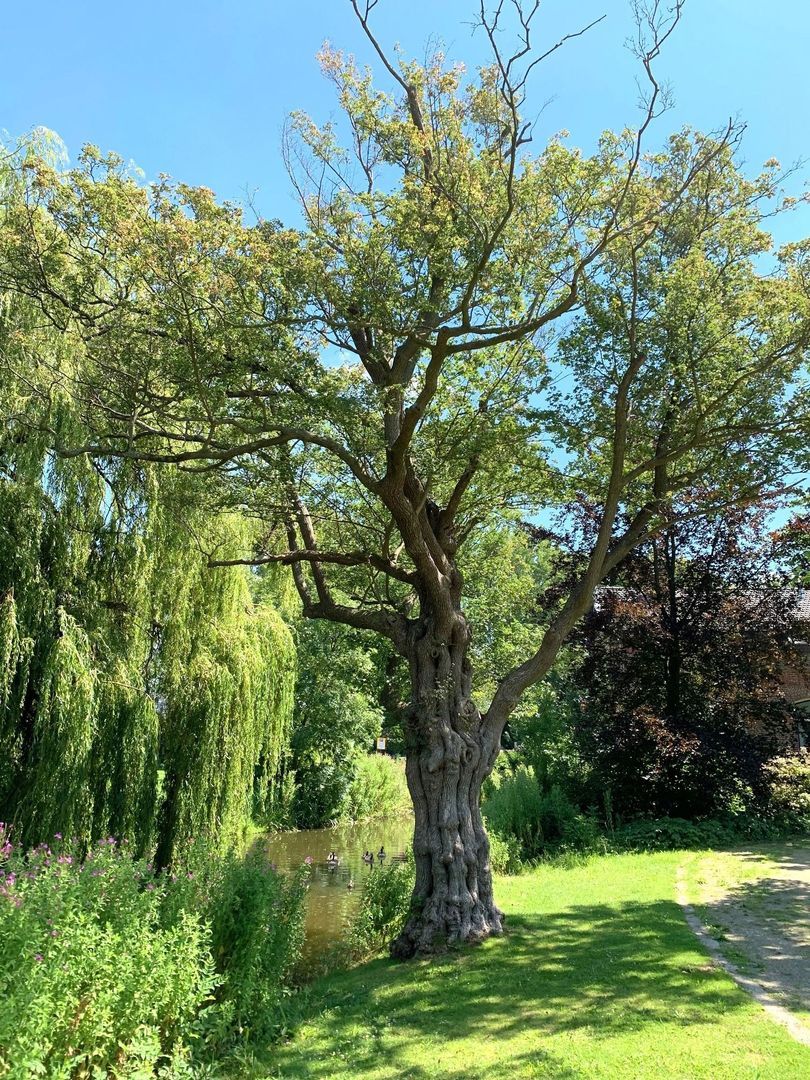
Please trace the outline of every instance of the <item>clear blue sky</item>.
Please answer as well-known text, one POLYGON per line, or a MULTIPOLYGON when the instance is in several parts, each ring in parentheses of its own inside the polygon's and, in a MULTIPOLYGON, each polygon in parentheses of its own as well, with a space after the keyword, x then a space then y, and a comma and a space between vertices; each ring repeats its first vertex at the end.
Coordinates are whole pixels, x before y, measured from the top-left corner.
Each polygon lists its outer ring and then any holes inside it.
MULTIPOLYGON (((320 77, 314 55, 325 38, 366 60, 371 54, 353 22, 348 0, 142 0, 137 5, 100 0, 14 0, 4 9, 0 56, 0 127, 14 137, 40 124, 57 131, 73 154, 88 141, 132 159, 151 177, 160 172, 211 187, 223 198, 239 199, 250 189, 264 215, 289 218, 295 213, 278 148, 285 114, 300 107, 322 121, 335 111, 331 90, 320 77)), ((772 155, 785 164, 809 155, 810 79, 806 76, 810 48, 810 0, 687 0, 683 21, 666 50, 659 69, 673 88, 677 106, 659 122, 658 135, 684 123, 705 129, 720 126, 733 114, 748 122, 744 155, 752 171, 772 155)), ((548 44, 605 12, 607 20, 556 54, 540 71, 533 87, 536 108, 548 101, 537 129, 537 137, 565 127, 573 142, 588 149, 600 130, 635 122, 635 65, 622 46, 631 28, 628 0, 544 0, 537 38, 548 44)), ((478 0, 380 0, 375 19, 380 38, 421 56, 429 36, 443 40, 450 55, 473 66, 483 58, 484 41, 468 25, 478 0)), ((781 239, 810 229, 810 212, 777 225, 781 239)))

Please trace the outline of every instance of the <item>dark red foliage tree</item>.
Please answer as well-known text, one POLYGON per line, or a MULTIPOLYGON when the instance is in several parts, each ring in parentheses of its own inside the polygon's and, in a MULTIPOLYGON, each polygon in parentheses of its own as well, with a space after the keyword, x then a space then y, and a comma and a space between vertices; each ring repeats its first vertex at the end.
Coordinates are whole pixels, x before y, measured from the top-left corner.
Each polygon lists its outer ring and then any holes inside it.
POLYGON ((620 816, 648 814, 690 817, 723 811, 736 803, 764 798, 762 765, 768 758, 792 745, 794 722, 781 690, 781 670, 791 659, 802 630, 797 621, 796 594, 776 572, 763 512, 736 510, 714 521, 693 522, 672 528, 639 549, 599 593, 593 610, 583 624, 584 658, 578 676, 586 690, 574 725, 581 752, 592 768, 590 797, 597 797, 620 816))

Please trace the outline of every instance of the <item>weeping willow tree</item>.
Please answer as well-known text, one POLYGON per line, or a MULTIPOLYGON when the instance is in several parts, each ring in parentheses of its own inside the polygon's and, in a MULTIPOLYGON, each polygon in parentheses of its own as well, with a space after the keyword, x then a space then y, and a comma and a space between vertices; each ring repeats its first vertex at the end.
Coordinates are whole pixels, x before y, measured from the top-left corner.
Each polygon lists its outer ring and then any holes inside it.
POLYGON ((209 570, 197 547, 201 535, 221 549, 244 544, 247 526, 234 515, 217 518, 215 528, 199 520, 177 525, 175 501, 184 479, 162 477, 160 488, 143 469, 104 478, 83 464, 53 460, 41 446, 38 456, 27 441, 18 448, 4 441, 0 456, 0 818, 16 821, 26 840, 37 841, 60 832, 90 839, 107 833, 126 838, 142 851, 159 839, 159 859, 168 861, 178 840, 193 835, 230 839, 251 813, 269 814, 277 796, 288 742, 295 666, 291 635, 280 615, 267 600, 255 600, 248 571, 240 567, 209 570))
POLYGON ((251 815, 271 816, 282 791, 296 666, 292 636, 277 609, 278 591, 241 566, 210 569, 201 551, 213 547, 227 556, 250 544, 250 526, 238 513, 207 514, 193 481, 181 473, 140 465, 61 459, 50 451, 52 433, 80 434, 68 400, 36 396, 22 376, 46 355, 51 363, 70 364, 54 328, 41 328, 31 305, 0 297, 0 408, 5 422, 0 437, 0 820, 14 821, 24 842, 35 843, 59 833, 89 840, 108 834, 127 839, 140 852, 157 845, 158 860, 166 863, 183 837, 203 836, 228 842, 251 815))

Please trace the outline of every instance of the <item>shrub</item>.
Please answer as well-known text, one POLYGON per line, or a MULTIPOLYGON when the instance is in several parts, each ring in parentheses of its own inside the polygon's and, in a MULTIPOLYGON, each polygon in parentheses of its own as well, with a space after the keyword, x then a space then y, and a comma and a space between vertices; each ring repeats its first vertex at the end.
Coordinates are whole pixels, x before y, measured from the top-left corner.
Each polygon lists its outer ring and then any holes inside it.
POLYGON ((387 755, 377 754, 353 753, 343 758, 328 758, 324 756, 310 759, 305 767, 300 765, 296 778, 296 788, 292 816, 297 828, 315 828, 344 821, 356 821, 400 812, 410 808, 410 800, 405 778, 404 763, 387 755))
POLYGON ((289 975, 303 944, 304 878, 278 876, 261 855, 216 857, 202 844, 191 846, 171 870, 157 874, 148 863, 131 858, 111 837, 81 858, 78 852, 60 844, 25 853, 14 847, 0 825, 0 1075, 63 1077, 88 1076, 145 1077, 159 1072, 179 1078, 191 1070, 194 1044, 204 1041, 209 1051, 237 1036, 263 1035, 274 1029, 289 975))
POLYGON ((362 891, 360 906, 349 927, 348 942, 350 952, 356 958, 368 955, 384 947, 401 929, 410 911, 411 898, 414 882, 414 870, 413 857, 409 856, 405 861, 392 863, 382 868, 376 868, 367 878, 362 891))
POLYGON ((810 753, 797 753, 787 756, 774 758, 764 766, 768 782, 770 805, 777 813, 810 820, 810 753))
POLYGON ((410 808, 410 799, 405 778, 404 763, 387 755, 375 754, 361 756, 356 763, 355 774, 349 787, 344 805, 344 816, 352 820, 356 820, 400 812, 410 808))
POLYGON ((229 1037, 233 1031, 241 1036, 262 1037, 275 1027, 277 1009, 289 992, 288 977, 299 958, 304 939, 304 904, 308 874, 303 868, 300 873, 288 876, 277 874, 259 849, 242 856, 234 854, 213 858, 203 843, 190 845, 170 876, 176 888, 170 899, 175 909, 199 911, 210 930, 211 949, 219 982, 217 993, 218 1008, 208 1019, 207 1034, 213 1038, 229 1037), (213 1036, 214 1022, 218 1030, 213 1036))
POLYGON ((493 872, 503 874, 516 874, 522 869, 522 862, 519 842, 513 837, 502 837, 493 830, 489 830, 488 834, 490 849, 490 865, 493 872))
POLYGON ((218 970, 224 977, 222 996, 232 1008, 232 1020, 241 1034, 263 1035, 275 1025, 275 1012, 288 992, 287 978, 299 957, 304 939, 304 902, 307 875, 304 871, 288 878, 281 877, 268 866, 266 858, 261 853, 253 853, 244 860, 226 859, 213 889, 209 907, 213 951, 218 970))
POLYGON ((647 851, 693 849, 721 847, 733 842, 736 831, 730 826, 717 820, 691 821, 679 818, 663 818, 633 822, 616 830, 611 839, 611 847, 621 851, 647 851))
POLYGON ((189 1061, 197 1014, 210 999, 216 982, 210 947, 210 931, 198 912, 179 908, 167 920, 164 905, 171 883, 155 877, 146 864, 132 859, 111 840, 93 849, 82 863, 73 851, 42 845, 25 857, 4 835, 0 840, 0 1000, 0 1074, 65 1078, 83 1075, 145 1076, 159 1068, 169 1069, 172 1076, 182 1076, 189 1061))
POLYGON ((530 857, 538 852, 542 845, 541 815, 543 803, 541 791, 532 770, 522 765, 509 774, 493 777, 493 782, 481 808, 488 827, 502 839, 509 838, 517 843, 524 857, 530 857))
POLYGON ((607 842, 607 848, 620 851, 644 851, 721 848, 732 846, 741 842, 779 840, 808 828, 809 819, 786 813, 767 815, 745 814, 721 818, 709 818, 692 821, 679 818, 664 818, 635 821, 617 829, 607 842))
POLYGON ((482 808, 488 825, 502 840, 517 842, 522 859, 536 858, 556 850, 586 850, 596 844, 599 835, 595 822, 576 808, 558 786, 553 785, 547 793, 542 792, 532 769, 520 765, 510 773, 496 777, 482 808))

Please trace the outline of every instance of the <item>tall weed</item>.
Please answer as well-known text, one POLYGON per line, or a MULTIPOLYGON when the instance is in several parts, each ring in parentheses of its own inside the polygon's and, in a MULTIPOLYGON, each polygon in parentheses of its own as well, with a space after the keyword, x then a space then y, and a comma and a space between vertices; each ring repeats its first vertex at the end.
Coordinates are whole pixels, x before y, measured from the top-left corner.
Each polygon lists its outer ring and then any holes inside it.
POLYGON ((409 914, 414 880, 414 869, 413 856, 409 855, 404 861, 394 862, 384 867, 375 867, 364 883, 360 906, 349 928, 348 941, 350 954, 356 959, 369 955, 382 948, 398 934, 409 914))
POLYGON ((163 906, 172 886, 110 840, 91 850, 83 862, 67 847, 42 845, 26 855, 15 850, 6 834, 0 844, 0 960, 0 1075, 15 1077, 42 1076, 67 1079, 77 1076, 147 1076, 160 1067, 179 1077, 188 1069, 198 1013, 210 1002, 216 983, 209 928, 199 912, 178 907, 169 919, 163 906))
POLYGON ((5 827, 0 828, 0 1076, 65 1078, 99 1076, 134 1077, 191 1075, 195 1060, 247 1036, 264 1036, 273 1031, 303 941, 304 878, 278 876, 261 855, 217 857, 200 844, 191 845, 171 869, 157 873, 149 862, 132 858, 112 837, 85 853, 61 842, 61 838, 26 853, 13 844, 5 827))

